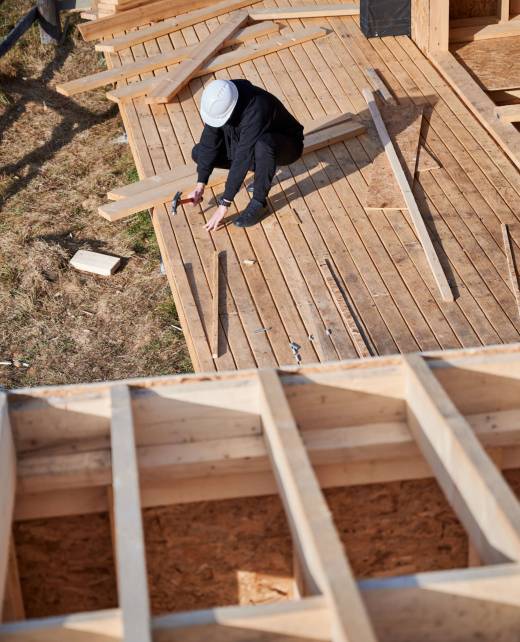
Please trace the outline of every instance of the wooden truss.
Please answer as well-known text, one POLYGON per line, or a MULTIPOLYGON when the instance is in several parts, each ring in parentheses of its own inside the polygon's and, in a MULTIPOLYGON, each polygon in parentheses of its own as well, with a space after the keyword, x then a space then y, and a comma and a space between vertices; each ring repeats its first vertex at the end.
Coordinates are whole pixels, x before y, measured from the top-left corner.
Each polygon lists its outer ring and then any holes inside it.
POLYGON ((379 640, 516 640, 520 626, 520 506, 498 469, 520 467, 520 345, 497 348, 372 359, 321 366, 250 371, 219 375, 178 377, 14 391, 0 394, 0 504, 0 589, 5 586, 12 520, 113 509, 120 608, 114 610, 0 624, 0 641, 91 641, 122 640, 132 642, 187 640, 331 640, 345 642, 379 640), (277 491, 283 500, 298 558, 302 588, 300 599, 259 606, 229 607, 151 618, 147 588, 141 507, 190 501, 267 494, 277 491), (434 475, 464 527, 482 567, 356 582, 320 488, 423 477, 434 475))

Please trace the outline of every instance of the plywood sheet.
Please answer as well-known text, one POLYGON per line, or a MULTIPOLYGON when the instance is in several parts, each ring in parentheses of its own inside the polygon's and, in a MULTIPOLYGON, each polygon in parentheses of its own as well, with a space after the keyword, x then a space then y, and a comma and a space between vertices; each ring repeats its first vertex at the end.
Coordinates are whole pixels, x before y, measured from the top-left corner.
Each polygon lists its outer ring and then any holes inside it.
POLYGON ((453 46, 452 51, 457 57, 469 70, 483 86, 487 91, 515 89, 520 87, 520 35, 507 38, 481 40, 453 46))
MULTIPOLYGON (((412 183, 416 167, 422 119, 423 107, 411 104, 406 106, 383 104, 380 109, 385 124, 395 146, 408 178, 412 183)), ((373 164, 371 177, 367 193, 366 204, 367 209, 406 209, 402 193, 395 179, 394 173, 383 150, 376 158, 373 164)))

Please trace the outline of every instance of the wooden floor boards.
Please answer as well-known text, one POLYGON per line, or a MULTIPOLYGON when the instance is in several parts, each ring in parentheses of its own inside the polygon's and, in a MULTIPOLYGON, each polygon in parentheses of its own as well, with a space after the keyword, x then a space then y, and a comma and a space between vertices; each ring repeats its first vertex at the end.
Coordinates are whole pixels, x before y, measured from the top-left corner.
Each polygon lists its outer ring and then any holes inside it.
MULTIPOLYGON (((366 40, 361 33, 357 16, 281 21, 283 30, 319 25, 331 30, 328 36, 219 71, 216 78, 246 78, 278 95, 299 119, 307 120, 350 111, 369 127, 365 135, 307 155, 278 174, 270 197, 273 213, 260 225, 245 231, 229 225, 210 236, 202 227, 212 213, 210 193, 202 208, 182 207, 173 219, 163 205, 152 213, 169 281, 196 370, 220 370, 295 363, 290 343, 296 343, 303 363, 357 357, 356 351, 341 312, 324 279, 319 264, 328 259, 377 353, 384 354, 518 341, 520 337, 515 300, 509 288, 506 257, 502 249, 500 223, 517 223, 520 213, 520 174, 410 39, 403 37, 366 40), (415 195, 457 300, 453 303, 442 302, 406 211, 364 210, 372 162, 381 149, 360 90, 370 85, 365 69, 375 67, 400 103, 424 106, 421 140, 440 162, 442 168, 417 175, 415 195), (221 252, 220 355, 213 361, 209 345, 212 319, 211 270, 214 251, 221 252)), ((120 106, 140 177, 147 177, 187 162, 202 129, 198 106, 203 88, 215 74, 192 80, 169 105, 147 105, 142 97, 120 106)), ((225 15, 108 56, 110 66, 198 43, 226 19, 225 15)), ((285 7, 297 2, 268 0, 256 6, 285 7)), ((243 189, 234 202, 239 210, 246 206, 249 198, 243 189)), ((139 78, 165 73, 160 69, 139 78)))

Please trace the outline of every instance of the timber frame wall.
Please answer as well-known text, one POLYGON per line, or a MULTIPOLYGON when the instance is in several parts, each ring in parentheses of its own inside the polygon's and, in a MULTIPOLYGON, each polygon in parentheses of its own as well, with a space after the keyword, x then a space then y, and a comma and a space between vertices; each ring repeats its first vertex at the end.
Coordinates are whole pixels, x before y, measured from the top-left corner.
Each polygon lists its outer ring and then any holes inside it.
MULTIPOLYGON (((495 103, 449 50, 450 38, 456 30, 457 24, 450 23, 450 0, 412 0, 412 38, 435 66, 471 111, 496 140, 518 169, 520 169, 520 133, 514 125, 498 118, 495 103)), ((454 21, 473 32, 488 30, 482 37, 491 38, 497 37, 497 47, 500 46, 500 38, 504 36, 520 36, 520 0, 497 0, 497 18, 490 23, 476 19, 454 21)))
POLYGON ((262 641, 330 640, 345 642, 441 640, 517 640, 520 627, 520 506, 498 469, 520 468, 520 344, 492 348, 367 359, 301 368, 254 370, 232 373, 155 378, 76 386, 27 389, 0 393, 0 604, 6 583, 12 592, 13 579, 8 568, 11 521, 112 509, 119 592, 119 609, 0 624, 0 641, 126 642, 211 640, 262 641), (299 599, 264 605, 229 607, 151 618, 146 574, 141 507, 271 493, 278 491, 282 498, 297 553, 299 599), (356 582, 334 526, 320 487, 359 484, 434 476, 466 530, 481 567, 356 582))

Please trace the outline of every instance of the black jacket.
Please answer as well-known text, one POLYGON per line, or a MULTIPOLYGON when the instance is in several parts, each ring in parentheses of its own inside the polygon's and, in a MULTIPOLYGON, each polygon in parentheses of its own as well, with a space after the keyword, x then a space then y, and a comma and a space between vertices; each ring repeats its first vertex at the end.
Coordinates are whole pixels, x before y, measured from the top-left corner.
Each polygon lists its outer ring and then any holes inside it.
POLYGON ((239 97, 230 119, 220 128, 205 125, 200 141, 197 162, 198 182, 207 183, 220 150, 221 145, 225 145, 227 157, 231 163, 223 197, 228 200, 233 200, 253 163, 253 155, 256 142, 266 132, 281 133, 295 138, 299 141, 303 141, 303 126, 295 119, 275 96, 245 80, 231 80, 238 87, 239 97))

